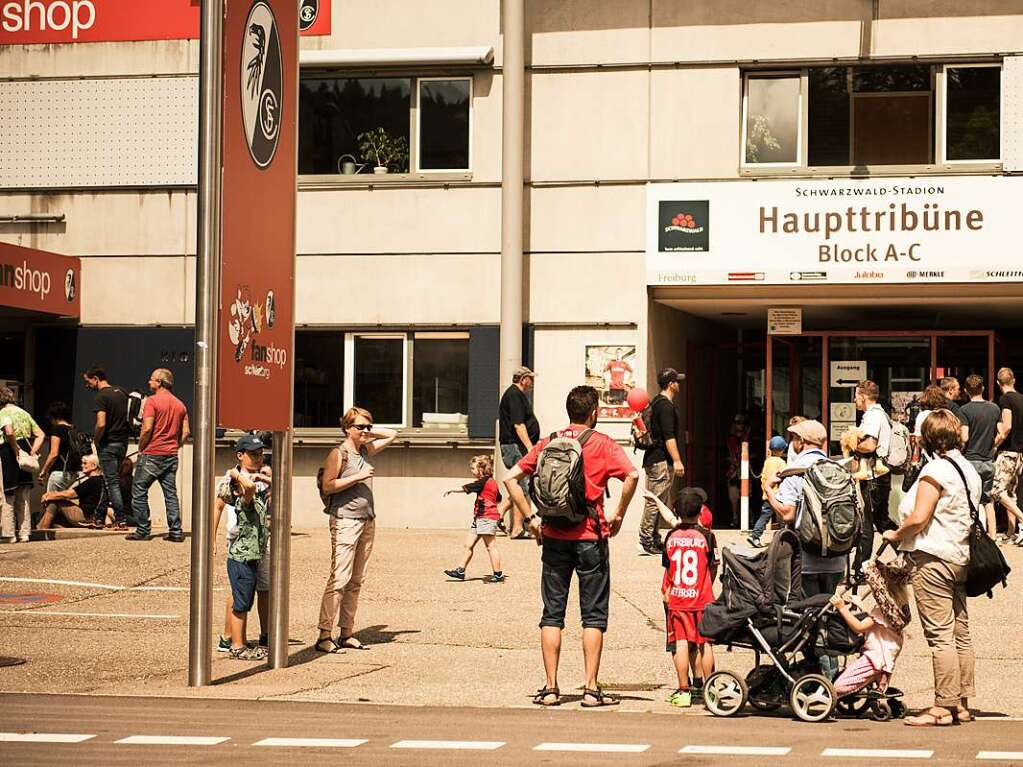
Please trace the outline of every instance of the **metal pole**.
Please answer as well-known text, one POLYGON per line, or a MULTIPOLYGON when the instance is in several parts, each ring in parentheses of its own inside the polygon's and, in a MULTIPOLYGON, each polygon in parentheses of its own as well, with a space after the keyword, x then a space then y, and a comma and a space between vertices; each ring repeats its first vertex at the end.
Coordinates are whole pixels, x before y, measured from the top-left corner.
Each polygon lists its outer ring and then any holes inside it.
POLYGON ((502 77, 503 81, 502 205, 500 367, 500 380, 503 386, 511 381, 512 372, 521 364, 522 351, 523 295, 523 230, 524 98, 524 19, 523 0, 505 0, 502 4, 503 48, 502 77))
POLYGON ((272 488, 271 553, 270 567, 271 573, 269 616, 270 668, 285 668, 288 664, 288 655, 290 591, 290 550, 292 467, 292 432, 288 431, 274 432, 273 439, 272 472, 274 480, 272 488))
POLYGON ((205 686, 211 682, 212 584, 212 545, 211 512, 214 501, 213 475, 215 462, 217 351, 221 255, 222 176, 221 171, 222 102, 223 96, 222 59, 224 0, 203 0, 201 9, 198 222, 197 262, 196 267, 195 382, 193 430, 193 460, 191 564, 189 630, 189 687, 205 686))

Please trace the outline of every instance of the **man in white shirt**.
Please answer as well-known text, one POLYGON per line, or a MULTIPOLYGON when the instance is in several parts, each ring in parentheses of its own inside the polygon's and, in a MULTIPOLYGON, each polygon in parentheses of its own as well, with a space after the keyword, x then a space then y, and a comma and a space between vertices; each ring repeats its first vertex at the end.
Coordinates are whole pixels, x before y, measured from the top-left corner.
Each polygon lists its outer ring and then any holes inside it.
MULTIPOLYGON (((857 578, 861 577, 863 564, 870 559, 873 553, 873 533, 875 529, 881 534, 895 526, 890 516, 889 503, 891 488, 891 473, 861 482, 861 493, 864 503, 864 513, 862 533, 852 566, 857 578)), ((855 402, 857 409, 863 413, 859 427, 862 436, 857 446, 857 453, 869 456, 875 455, 883 460, 889 453, 892 431, 891 422, 883 407, 878 404, 879 386, 871 380, 865 380, 856 385, 855 402)))

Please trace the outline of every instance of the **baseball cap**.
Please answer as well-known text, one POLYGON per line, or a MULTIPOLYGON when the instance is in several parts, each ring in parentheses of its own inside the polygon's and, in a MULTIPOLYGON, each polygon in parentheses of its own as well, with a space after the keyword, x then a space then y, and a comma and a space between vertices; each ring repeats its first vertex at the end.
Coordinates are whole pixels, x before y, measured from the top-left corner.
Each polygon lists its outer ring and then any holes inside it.
POLYGON ((795 434, 806 441, 816 444, 822 444, 826 443, 828 436, 827 430, 819 421, 813 420, 806 420, 788 427, 788 431, 795 434))
POLYGON ((699 513, 702 506, 706 503, 708 496, 706 492, 700 487, 688 487, 680 490, 676 502, 676 509, 680 515, 689 518, 695 517, 699 513))
POLYGON ((236 453, 243 452, 252 452, 264 449, 264 442, 254 435, 246 434, 237 440, 234 447, 236 453))
POLYGON ((669 367, 660 370, 657 375, 657 382, 659 387, 663 388, 673 382, 677 382, 682 383, 685 379, 685 374, 679 372, 673 368, 669 367))
POLYGON ((513 381, 518 381, 525 377, 531 377, 535 378, 536 374, 528 367, 524 366, 519 366, 513 373, 513 381))
POLYGON ((786 441, 783 437, 779 436, 773 436, 770 441, 769 446, 769 450, 783 450, 787 449, 788 445, 786 441))

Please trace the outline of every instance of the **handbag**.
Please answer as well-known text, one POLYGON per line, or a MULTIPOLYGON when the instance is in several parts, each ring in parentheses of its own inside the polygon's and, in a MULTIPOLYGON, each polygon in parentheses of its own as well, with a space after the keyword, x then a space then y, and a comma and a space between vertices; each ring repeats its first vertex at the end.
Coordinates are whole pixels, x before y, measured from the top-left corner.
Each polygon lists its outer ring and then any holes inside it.
POLYGON ((972 521, 968 535, 969 559, 966 569, 966 583, 965 588, 967 596, 976 597, 986 593, 989 598, 993 597, 992 589, 1000 582, 1003 587, 1007 587, 1007 577, 1011 570, 996 543, 989 537, 980 524, 978 511, 970 495, 964 472, 953 460, 945 456, 945 460, 950 462, 962 479, 970 509, 972 521))
POLYGON ((40 465, 38 456, 24 450, 19 450, 17 456, 17 461, 19 469, 36 474, 40 469, 40 465))

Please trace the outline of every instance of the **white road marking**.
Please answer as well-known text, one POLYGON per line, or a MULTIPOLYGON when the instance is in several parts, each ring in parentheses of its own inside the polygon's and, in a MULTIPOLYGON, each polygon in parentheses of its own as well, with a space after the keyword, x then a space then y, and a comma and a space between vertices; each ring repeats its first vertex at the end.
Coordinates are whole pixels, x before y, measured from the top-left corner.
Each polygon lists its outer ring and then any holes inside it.
POLYGON ((718 755, 779 756, 787 755, 792 749, 788 747, 777 747, 727 746, 705 745, 687 745, 678 752, 684 754, 718 755))
POLYGON ((981 760, 997 760, 1012 761, 1023 760, 1023 751, 981 751, 976 754, 976 759, 981 760))
POLYGON ((368 742, 366 739, 340 739, 318 738, 266 738, 251 744, 255 746, 292 747, 348 748, 353 748, 368 742))
MULTIPOLYGON (((0 582, 10 582, 73 586, 115 591, 176 592, 188 592, 190 587, 162 586, 129 586, 65 580, 17 577, 6 577, 0 576, 0 582)), ((213 591, 223 591, 222 587, 216 587, 213 591)))
POLYGON ((930 759, 933 755, 933 750, 889 749, 859 749, 829 748, 822 751, 821 756, 826 757, 880 758, 895 759, 930 759))
POLYGON ((463 741, 441 740, 402 740, 392 744, 390 748, 405 749, 461 750, 496 750, 504 746, 505 742, 493 741, 463 741))
POLYGON ((643 753, 651 747, 647 744, 609 744, 587 743, 541 743, 532 750, 537 751, 595 752, 622 753, 643 753))
POLYGON ((137 745, 173 745, 212 746, 228 741, 230 737, 202 736, 157 736, 135 735, 116 740, 114 744, 137 745))
POLYGON ((56 743, 80 743, 93 738, 97 736, 90 734, 72 734, 50 733, 0 733, 0 742, 56 743))
POLYGON ((146 619, 161 620, 173 620, 180 619, 181 615, 169 614, 140 614, 118 613, 101 613, 58 611, 44 611, 40 609, 22 609, 18 610, 0 609, 0 613, 7 614, 16 614, 20 616, 48 616, 81 617, 108 618, 146 619))

